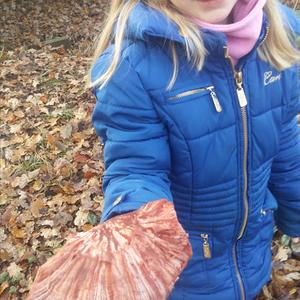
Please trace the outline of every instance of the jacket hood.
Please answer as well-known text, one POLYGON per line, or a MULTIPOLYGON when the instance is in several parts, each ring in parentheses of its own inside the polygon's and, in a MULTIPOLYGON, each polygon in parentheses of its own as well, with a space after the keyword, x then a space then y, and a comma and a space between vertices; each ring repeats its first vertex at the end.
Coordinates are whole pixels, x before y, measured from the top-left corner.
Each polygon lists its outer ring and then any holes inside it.
MULTIPOLYGON (((125 30, 125 38, 129 40, 140 40, 148 42, 151 40, 155 40, 163 43, 163 44, 169 40, 176 42, 184 49, 185 47, 185 42, 184 38, 180 33, 178 25, 161 12, 139 1, 135 6, 130 13, 125 30)), ((226 47, 228 43, 227 37, 224 32, 199 27, 205 48, 208 54, 206 59, 224 59, 224 47, 226 47)), ((282 11, 282 15, 284 15, 284 21, 287 27, 290 28, 295 35, 300 35, 300 21, 294 11, 286 5, 279 3, 279 7, 282 11)), ((261 32, 252 50, 237 63, 236 67, 239 68, 244 62, 244 61, 252 56, 257 48, 265 38, 269 24, 267 16, 265 12, 263 12, 263 18, 261 32)), ((116 30, 116 23, 113 29, 112 39, 114 39, 114 34, 116 30)))
MULTIPOLYGON (((165 40, 171 40, 184 45, 185 44, 183 36, 180 33, 177 24, 175 23, 160 11, 146 5, 141 2, 139 2, 133 9, 130 14, 127 22, 126 33, 127 38, 132 39, 138 39, 146 41, 155 38, 159 38, 165 40)), ((201 29, 204 45, 208 52, 215 56, 224 56, 224 46, 227 45, 227 35, 222 32, 201 28, 201 29)), ((265 14, 263 20, 263 29, 260 35, 259 40, 263 39, 267 22, 265 14)))
POLYGON ((170 39, 181 43, 185 42, 183 38, 179 33, 177 24, 175 23, 160 11, 146 5, 141 2, 139 2, 133 9, 130 14, 127 24, 127 32, 128 36, 144 40, 148 40, 149 36, 170 39))
MULTIPOLYGON (((139 39, 147 41, 151 38, 156 38, 167 39, 184 44, 184 39, 182 35, 180 35, 178 26, 176 24, 160 11, 148 6, 141 2, 138 2, 131 12, 128 19, 126 31, 126 35, 128 38, 139 39)), ((215 48, 218 44, 223 50, 223 46, 227 44, 227 39, 224 33, 202 28, 201 30, 205 46, 208 50, 213 50, 209 48, 215 48)), ((285 15, 288 25, 296 34, 300 34, 300 22, 294 11, 285 5, 279 4, 285 15)), ((259 38, 258 43, 263 39, 268 22, 266 14, 264 12, 262 30, 259 38)))

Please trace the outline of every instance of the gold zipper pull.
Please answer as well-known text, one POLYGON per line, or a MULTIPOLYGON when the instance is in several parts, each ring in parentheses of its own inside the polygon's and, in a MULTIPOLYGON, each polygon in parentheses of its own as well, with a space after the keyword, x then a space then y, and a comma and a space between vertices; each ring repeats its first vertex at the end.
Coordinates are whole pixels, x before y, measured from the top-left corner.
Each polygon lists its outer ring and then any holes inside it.
POLYGON ((242 83, 242 73, 241 71, 237 72, 235 70, 234 76, 236 81, 237 89, 236 89, 239 102, 241 108, 247 105, 247 100, 244 89, 243 90, 242 83))
POLYGON ((217 112, 221 112, 222 111, 222 107, 221 106, 218 98, 216 92, 215 94, 214 87, 212 86, 206 88, 210 91, 210 95, 213 101, 215 108, 217 112))
POLYGON ((208 239, 208 234, 201 234, 201 236, 203 239, 203 253, 205 258, 210 258, 212 257, 211 252, 211 251, 208 239))
POLYGON ((247 99, 243 88, 239 89, 238 87, 237 92, 237 93, 239 101, 240 107, 243 107, 247 105, 247 99))
POLYGON ((234 77, 236 82, 237 87, 236 91, 237 91, 238 100, 239 100, 240 107, 243 107, 247 105, 247 100, 244 89, 243 90, 242 83, 242 73, 240 70, 239 72, 235 71, 235 68, 231 57, 229 54, 228 47, 226 46, 224 46, 224 54, 225 58, 229 59, 231 66, 232 69, 234 73, 234 77))

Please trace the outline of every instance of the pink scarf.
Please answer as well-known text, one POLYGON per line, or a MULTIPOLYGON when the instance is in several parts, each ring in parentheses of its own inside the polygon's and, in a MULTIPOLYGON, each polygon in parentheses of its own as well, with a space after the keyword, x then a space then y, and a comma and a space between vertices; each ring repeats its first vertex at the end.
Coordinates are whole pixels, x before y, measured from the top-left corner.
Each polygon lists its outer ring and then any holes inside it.
POLYGON ((191 17, 192 21, 201 27, 212 30, 224 32, 226 34, 228 41, 228 50, 234 64, 236 64, 239 58, 249 53, 254 46, 259 36, 261 29, 263 18, 263 8, 267 0, 238 0, 232 11, 232 15, 233 23, 227 24, 214 24, 205 22, 195 17, 191 17))

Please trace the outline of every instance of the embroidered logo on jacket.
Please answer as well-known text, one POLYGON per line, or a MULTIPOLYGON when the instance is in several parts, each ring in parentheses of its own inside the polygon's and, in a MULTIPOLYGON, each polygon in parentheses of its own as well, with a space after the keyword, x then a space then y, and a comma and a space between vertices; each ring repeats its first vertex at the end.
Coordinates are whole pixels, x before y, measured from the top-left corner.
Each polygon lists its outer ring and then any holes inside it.
POLYGON ((273 75, 272 71, 266 71, 268 72, 264 72, 264 84, 265 86, 270 84, 276 81, 281 79, 281 73, 280 73, 277 75, 273 75))

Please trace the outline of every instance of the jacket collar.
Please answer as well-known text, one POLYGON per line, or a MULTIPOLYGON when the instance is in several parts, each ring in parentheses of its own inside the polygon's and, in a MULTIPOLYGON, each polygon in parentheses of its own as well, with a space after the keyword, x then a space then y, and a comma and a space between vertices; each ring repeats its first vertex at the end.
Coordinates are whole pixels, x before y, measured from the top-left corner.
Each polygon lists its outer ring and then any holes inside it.
MULTIPOLYGON (((184 39, 182 35, 180 35, 178 26, 161 12, 146 5, 141 2, 138 2, 131 12, 128 21, 126 35, 129 38, 139 39, 147 41, 152 38, 160 38, 174 41, 184 45, 184 39)), ((215 56, 222 55, 224 58, 224 48, 227 44, 227 39, 224 33, 206 29, 201 29, 204 44, 209 53, 215 56)), ((263 39, 266 31, 267 21, 266 15, 264 12, 262 30, 256 45, 259 45, 263 39)))

